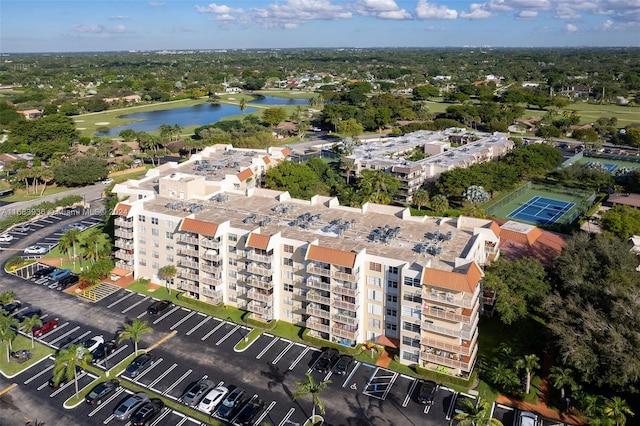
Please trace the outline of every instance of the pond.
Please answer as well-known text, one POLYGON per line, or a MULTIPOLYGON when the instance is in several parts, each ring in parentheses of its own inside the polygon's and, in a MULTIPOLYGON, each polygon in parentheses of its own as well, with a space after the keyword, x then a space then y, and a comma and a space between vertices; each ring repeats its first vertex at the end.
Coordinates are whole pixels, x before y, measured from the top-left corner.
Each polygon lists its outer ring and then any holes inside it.
POLYGON ((266 105, 283 106, 294 105, 309 106, 309 98, 289 98, 270 96, 266 96, 258 95, 258 98, 250 101, 247 103, 252 104, 266 105))

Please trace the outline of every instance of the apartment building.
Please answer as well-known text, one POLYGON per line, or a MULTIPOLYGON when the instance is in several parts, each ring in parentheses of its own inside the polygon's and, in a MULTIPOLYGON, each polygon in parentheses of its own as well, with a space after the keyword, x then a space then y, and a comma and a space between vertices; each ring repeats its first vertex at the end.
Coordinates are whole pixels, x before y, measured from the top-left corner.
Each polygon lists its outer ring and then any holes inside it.
MULTIPOLYGON (((223 303, 248 311, 254 319, 265 321, 276 319, 306 327, 314 336, 348 346, 377 341, 384 336, 396 346, 402 363, 440 370, 452 375, 467 376, 475 365, 480 310, 482 269, 487 259, 498 257, 499 238, 491 221, 461 217, 457 218, 412 217, 408 209, 371 204, 358 208, 341 206, 336 198, 316 196, 309 201, 292 199, 287 192, 270 191, 240 184, 236 174, 219 179, 185 172, 206 157, 222 156, 224 151, 209 152, 183 165, 171 165, 162 170, 154 169, 144 179, 117 185, 114 190, 124 199, 114 210, 117 266, 133 271, 136 278, 147 278, 164 285, 158 276, 159 268, 169 264, 177 265, 178 275, 168 285, 190 297, 212 304, 223 303)), ((265 159, 258 153, 250 163, 259 169, 265 159)))

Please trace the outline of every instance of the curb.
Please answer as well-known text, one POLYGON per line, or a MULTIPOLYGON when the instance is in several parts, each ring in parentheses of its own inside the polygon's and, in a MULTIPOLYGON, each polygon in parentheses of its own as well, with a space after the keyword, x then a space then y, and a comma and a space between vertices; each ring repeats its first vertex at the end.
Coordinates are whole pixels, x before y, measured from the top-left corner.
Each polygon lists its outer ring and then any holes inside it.
POLYGON ((237 349, 237 348, 240 343, 244 343, 244 340, 242 340, 235 345, 234 348, 234 352, 239 353, 246 351, 254 342, 258 340, 258 338, 263 334, 262 332, 258 334, 249 342, 247 344, 244 348, 240 349, 237 349))

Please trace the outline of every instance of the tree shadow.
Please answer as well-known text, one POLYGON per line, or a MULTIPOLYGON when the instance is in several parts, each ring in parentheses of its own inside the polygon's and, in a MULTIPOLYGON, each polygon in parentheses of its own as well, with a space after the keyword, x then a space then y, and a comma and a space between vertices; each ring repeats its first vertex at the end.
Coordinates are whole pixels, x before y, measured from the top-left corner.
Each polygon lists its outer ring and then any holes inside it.
POLYGON ((279 367, 272 364, 268 364, 268 371, 260 370, 260 375, 268 379, 267 385, 269 390, 278 385, 282 385, 283 389, 290 398, 292 394, 284 383, 286 377, 291 371, 289 370, 281 371, 279 367))

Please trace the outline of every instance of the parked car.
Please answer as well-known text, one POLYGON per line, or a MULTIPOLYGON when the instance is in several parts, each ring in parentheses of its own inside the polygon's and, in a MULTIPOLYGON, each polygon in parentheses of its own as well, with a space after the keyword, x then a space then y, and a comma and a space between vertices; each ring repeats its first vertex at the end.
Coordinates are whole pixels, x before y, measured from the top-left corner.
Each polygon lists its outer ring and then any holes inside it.
POLYGON ((421 384, 418 391, 417 398, 418 403, 428 405, 432 405, 434 402, 434 397, 437 390, 438 386, 435 382, 428 380, 424 380, 421 384))
POLYGON ((65 232, 72 230, 70 229, 76 229, 79 231, 83 231, 87 229, 87 226, 81 223, 77 222, 76 223, 68 224, 62 227, 60 231, 65 232))
POLYGON ((46 277, 49 281, 50 282, 57 282, 61 279, 71 274, 72 273, 70 269, 58 269, 53 272, 47 275, 46 277))
POLYGON ((151 304, 147 309, 147 313, 150 315, 156 315, 167 309, 171 304, 172 303, 166 300, 160 300, 151 304))
POLYGON ((49 250, 49 248, 43 246, 33 245, 35 246, 30 246, 24 249, 24 254, 33 254, 37 255, 46 254, 49 250))
POLYGON ((0 234, 0 242, 9 242, 13 240, 14 239, 13 235, 6 233, 2 233, 4 234, 0 234))
POLYGON ((101 404, 103 398, 104 398, 116 390, 120 385, 119 381, 115 379, 112 379, 105 382, 100 383, 92 388, 85 398, 85 403, 92 405, 97 405, 101 404))
POLYGON ((209 414, 216 408, 227 395, 229 391, 226 387, 220 386, 213 389, 209 390, 207 394, 201 400, 197 407, 199 410, 209 414))
POLYGON ((538 423, 538 419, 536 415, 534 413, 526 411, 518 411, 517 417, 516 420, 517 426, 536 426, 538 423))
POLYGON ((197 406, 198 404, 207 393, 216 386, 212 381, 205 379, 201 379, 201 380, 192 385, 183 395, 181 399, 184 404, 190 406, 197 406))
POLYGON ((58 323, 58 319, 57 318, 55 319, 48 319, 44 321, 43 322, 42 326, 37 326, 32 329, 32 333, 34 337, 39 337, 47 333, 56 328, 57 328, 58 323))
POLYGON ((40 309, 32 309, 34 310, 27 311, 21 314, 20 314, 16 317, 20 322, 24 321, 24 319, 35 316, 39 316, 38 317, 42 316, 42 310, 40 309))
POLYGON ((71 274, 65 277, 64 277, 58 281, 56 289, 61 290, 73 285, 74 285, 79 282, 79 276, 75 274, 71 274))
POLYGON ((216 417, 223 419, 232 419, 235 413, 240 407, 245 400, 246 392, 240 388, 236 388, 223 400, 221 404, 218 408, 215 413, 216 417))
POLYGON ((151 423, 153 419, 154 419, 158 416, 165 406, 164 402, 158 398, 153 398, 142 406, 131 418, 131 425, 136 426, 144 426, 151 423))
POLYGON ((20 363, 26 362, 27 360, 31 359, 32 355, 30 351, 25 349, 26 350, 22 350, 14 351, 10 353, 10 357, 11 361, 14 361, 20 363))
POLYGON ((354 357, 350 355, 340 355, 339 359, 334 368, 334 373, 337 375, 346 375, 354 361, 354 357))
POLYGON ((328 373, 339 358, 339 353, 337 349, 333 348, 326 348, 322 353, 315 365, 315 370, 324 373, 328 373))
POLYGON ((141 407, 147 402, 149 401, 149 396, 142 392, 139 392, 128 397, 119 404, 114 411, 113 414, 116 419, 120 421, 124 421, 129 420, 132 415, 141 407))
POLYGON ((48 382, 48 386, 53 388, 57 388, 67 383, 67 380, 66 375, 64 375, 57 381, 56 381, 54 376, 51 376, 48 382))
POLYGON ((107 185, 109 185, 115 181, 111 178, 108 178, 104 180, 103 179, 102 184, 107 185))
POLYGON ((234 424, 242 426, 247 426, 252 425, 254 420, 259 413, 263 410, 265 406, 265 402, 258 398, 256 398, 246 405, 239 413, 234 424))
POLYGON ((101 344, 91 352, 92 358, 92 362, 96 362, 104 359, 108 356, 114 352, 117 347, 117 340, 111 340, 101 344))
POLYGON ((32 280, 36 280, 36 279, 44 277, 55 271, 57 268, 53 266, 46 266, 34 272, 31 277, 32 280))
POLYGON ((104 343, 104 339, 102 335, 99 335, 87 340, 83 343, 83 346, 78 350, 82 349, 82 350, 90 353, 97 349, 100 345, 104 343))
POLYGON ((28 224, 21 224, 16 226, 12 228, 12 231, 20 233, 26 233, 30 231, 31 229, 31 228, 30 224, 26 223, 28 224))
POLYGON ((3 310, 5 315, 11 315, 22 307, 22 306, 21 302, 16 300, 11 303, 7 304, 2 307, 2 311, 3 310))
POLYGON ((125 370, 125 373, 132 378, 137 376, 140 374, 150 366, 155 357, 152 353, 146 353, 141 355, 140 355, 133 360, 125 370))

